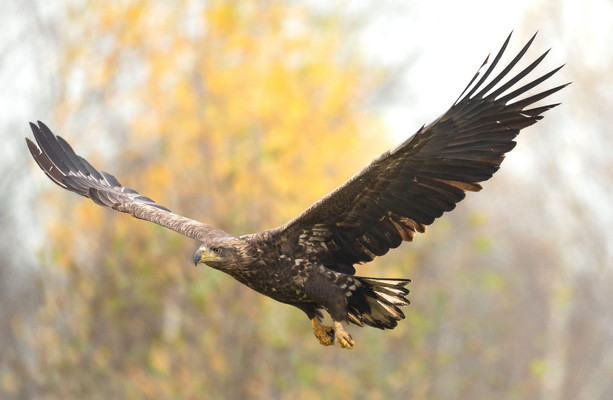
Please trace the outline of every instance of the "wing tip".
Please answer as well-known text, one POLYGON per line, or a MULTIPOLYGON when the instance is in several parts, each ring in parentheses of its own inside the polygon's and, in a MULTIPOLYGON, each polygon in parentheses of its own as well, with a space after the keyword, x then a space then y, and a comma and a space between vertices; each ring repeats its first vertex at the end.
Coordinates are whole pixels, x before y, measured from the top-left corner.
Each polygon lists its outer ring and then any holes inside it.
POLYGON ((27 137, 25 137, 25 142, 26 140, 27 145, 30 149, 34 148, 38 149, 38 147, 32 140, 27 137))

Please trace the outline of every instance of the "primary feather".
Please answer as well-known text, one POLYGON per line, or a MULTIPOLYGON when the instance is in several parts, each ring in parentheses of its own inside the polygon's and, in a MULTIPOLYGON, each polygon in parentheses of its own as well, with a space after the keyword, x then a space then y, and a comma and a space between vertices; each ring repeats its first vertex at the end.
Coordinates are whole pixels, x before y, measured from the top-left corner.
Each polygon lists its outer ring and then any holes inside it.
MULTIPOLYGON (((487 80, 500 60, 510 40, 509 36, 489 67, 478 82, 479 71, 452 107, 434 122, 425 126, 399 146, 381 155, 363 170, 294 219, 275 231, 275 235, 294 241, 296 237, 309 237, 299 243, 325 256, 332 269, 346 271, 348 266, 369 261, 400 245, 402 241, 411 241, 416 232, 424 232, 426 227, 445 212, 453 210, 458 202, 465 198, 465 191, 480 191, 480 183, 490 178, 499 168, 505 153, 516 147, 515 138, 520 130, 542 119, 542 113, 558 105, 554 104, 530 108, 534 103, 556 92, 567 85, 561 85, 520 100, 516 99, 553 75, 559 67, 511 92, 506 92, 517 82, 528 75, 543 59, 547 52, 521 71, 500 85, 532 44, 534 36, 507 66, 486 85, 487 80), (326 243, 324 251, 320 242, 326 243)), ((487 65, 487 58, 481 68, 487 65)))

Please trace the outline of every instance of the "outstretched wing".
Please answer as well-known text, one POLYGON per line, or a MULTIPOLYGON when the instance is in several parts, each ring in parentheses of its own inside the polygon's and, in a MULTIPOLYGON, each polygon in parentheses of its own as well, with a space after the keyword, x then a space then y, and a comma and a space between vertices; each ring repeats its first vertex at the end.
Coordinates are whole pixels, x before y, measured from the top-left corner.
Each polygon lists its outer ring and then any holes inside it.
POLYGON ((30 124, 33 133, 38 146, 26 137, 26 142, 33 157, 40 167, 50 179, 63 188, 92 199, 97 204, 130 214, 137 218, 153 222, 189 237, 204 242, 216 237, 230 236, 218 228, 173 213, 163 206, 131 189, 122 186, 115 177, 103 171, 99 171, 83 158, 77 155, 68 143, 60 137, 53 134, 46 125, 39 121, 38 125, 30 124))
MULTIPOLYGON (((412 241, 415 232, 423 232, 427 226, 447 211, 451 211, 465 196, 465 191, 480 191, 479 183, 488 179, 497 171, 504 157, 516 144, 513 140, 522 129, 542 119, 542 113, 559 104, 553 104, 529 108, 536 102, 562 89, 564 84, 520 100, 516 99, 552 76, 560 67, 510 92, 511 87, 531 72, 543 59, 547 52, 514 76, 508 78, 510 71, 524 55, 533 41, 534 35, 515 58, 486 85, 486 81, 501 58, 510 40, 509 36, 489 67, 478 81, 479 71, 450 109, 432 124, 424 127, 398 147, 381 155, 363 170, 288 223, 269 232, 283 243, 298 243, 303 251, 314 253, 330 268, 347 273, 356 273, 353 264, 370 261, 376 256, 381 256, 405 241, 412 241)), ((481 68, 487 64, 487 58, 481 68)))

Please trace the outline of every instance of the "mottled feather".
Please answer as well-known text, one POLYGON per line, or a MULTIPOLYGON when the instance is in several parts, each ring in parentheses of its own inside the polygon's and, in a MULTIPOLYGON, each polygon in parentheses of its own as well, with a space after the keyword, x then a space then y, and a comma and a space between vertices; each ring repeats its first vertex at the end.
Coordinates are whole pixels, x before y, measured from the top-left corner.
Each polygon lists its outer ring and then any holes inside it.
MULTIPOLYGON (((355 176, 317 202, 290 222, 274 230, 273 236, 291 241, 298 236, 313 239, 312 226, 318 226, 317 242, 325 241, 326 246, 316 246, 307 240, 302 241, 303 246, 310 246, 327 259, 329 268, 341 271, 348 270, 345 266, 371 261, 374 257, 384 255, 392 248, 398 247, 404 241, 412 241, 415 232, 424 232, 425 228, 444 213, 453 210, 458 202, 465 198, 465 191, 479 191, 482 187, 479 183, 489 179, 497 171, 507 152, 515 147, 515 138, 520 130, 542 119, 542 113, 558 105, 551 104, 530 109, 525 108, 567 86, 561 85, 521 100, 516 99, 549 78, 558 71, 561 66, 507 94, 510 88, 528 75, 546 56, 546 52, 511 78, 504 80, 525 54, 534 40, 534 35, 512 61, 486 85, 487 80, 501 59, 510 39, 510 35, 482 77, 477 82, 478 72, 452 107, 434 122, 424 127, 397 147, 381 155, 355 176)), ((487 57, 481 68, 488 64, 487 57)))

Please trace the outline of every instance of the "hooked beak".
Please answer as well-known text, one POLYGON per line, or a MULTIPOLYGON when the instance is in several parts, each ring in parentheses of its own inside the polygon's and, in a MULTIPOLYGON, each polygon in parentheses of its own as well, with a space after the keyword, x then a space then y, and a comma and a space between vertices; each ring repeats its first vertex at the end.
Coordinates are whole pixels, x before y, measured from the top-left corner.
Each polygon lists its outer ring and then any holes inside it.
POLYGON ((203 254, 203 250, 201 249, 199 249, 195 252, 194 257, 194 265, 197 266, 199 262, 201 262, 203 254))

